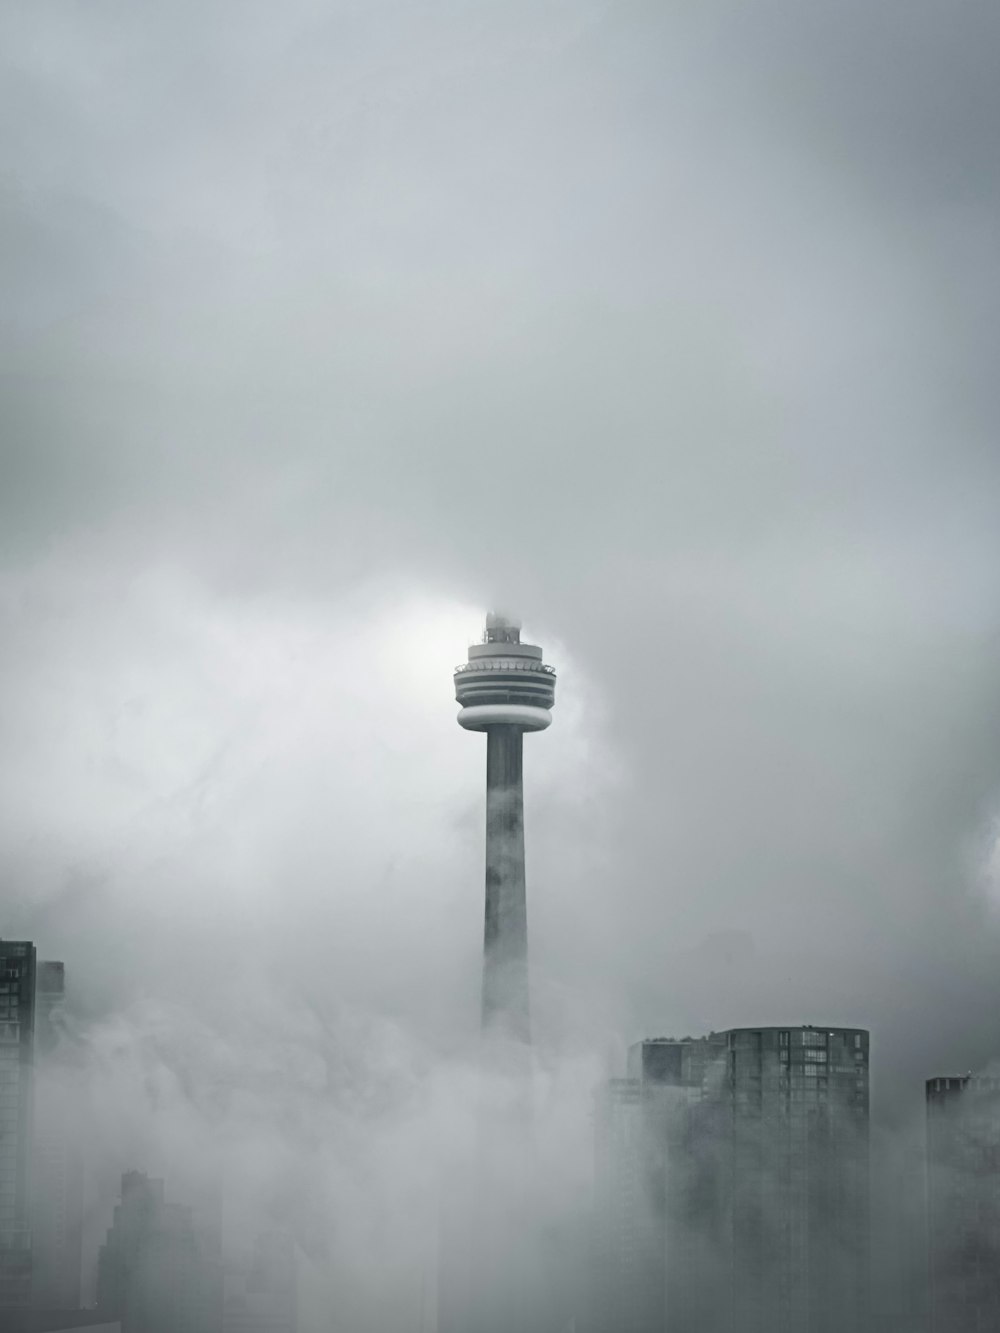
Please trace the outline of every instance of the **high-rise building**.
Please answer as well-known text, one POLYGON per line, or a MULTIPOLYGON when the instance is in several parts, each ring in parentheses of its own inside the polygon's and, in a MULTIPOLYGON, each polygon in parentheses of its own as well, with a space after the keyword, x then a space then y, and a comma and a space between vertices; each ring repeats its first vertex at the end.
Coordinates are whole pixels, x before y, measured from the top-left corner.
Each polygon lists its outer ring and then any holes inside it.
POLYGON ((120 1318, 122 1333, 220 1333, 222 1318, 221 1264, 216 1240, 199 1233, 191 1209, 166 1202, 164 1182, 132 1170, 122 1176, 121 1201, 115 1206, 113 1223, 98 1257, 97 1307, 120 1318))
POLYGON ((36 952, 33 944, 26 941, 0 941, 0 1308, 28 1306, 31 1296, 30 1212, 31 1208, 31 1135, 33 1108, 34 1015, 36 952))
POLYGON ((653 1038, 630 1047, 626 1079, 614 1079, 598 1094, 595 1176, 595 1329, 614 1328, 622 1333, 662 1333, 663 1328, 714 1332, 719 1325, 717 1308, 724 1289, 718 1270, 722 1249, 718 1232, 724 1221, 718 1198, 722 1173, 716 1156, 725 1140, 720 1083, 725 1069, 726 1035, 712 1033, 706 1038, 653 1038))
POLYGON ((928 1286, 929 1282, 927 1224, 925 1125, 918 1124, 896 1121, 872 1146, 872 1267, 871 1326, 881 1333, 929 1333, 928 1286))
POLYGON ((606 1325, 638 1333, 822 1333, 867 1328, 869 1294, 868 1033, 829 1027, 735 1029, 698 1040, 643 1042, 630 1051, 628 1080, 614 1082, 604 1094, 605 1113, 598 1121, 598 1302, 626 1304, 607 1311, 606 1325))
POLYGON ((656 1183, 655 1150, 646 1132, 641 1083, 634 1079, 612 1079, 598 1092, 596 1111, 596 1147, 594 1181, 593 1316, 587 1332, 613 1329, 626 1333, 658 1333, 663 1328, 666 1239, 655 1204, 656 1183))
POLYGON ((931 1322, 932 1333, 983 1333, 1000 1329, 1000 1078, 968 1076, 931 1078, 926 1085, 928 1190, 928 1228, 931 1322))
POLYGON ((798 1028, 739 1029, 728 1033, 728 1097, 732 1115, 731 1218, 735 1312, 744 1333, 842 1333, 843 1329, 862 1330, 868 1326, 870 1277, 869 1100, 869 1034, 862 1030, 810 1025, 798 1028))
POLYGON ((555 671, 542 662, 542 649, 520 642, 520 624, 506 617, 489 613, 482 643, 469 647, 468 661, 456 669, 454 680, 461 727, 487 734, 487 797, 484 956, 482 1018, 484 1031, 496 1031, 509 1038, 526 1044, 530 1039, 522 775, 524 734, 549 727, 555 692, 555 671))
POLYGON ((65 970, 62 962, 39 962, 36 973, 35 1008, 34 1129, 32 1183, 32 1302, 35 1307, 73 1309, 80 1303, 83 1208, 82 1164, 78 1112, 73 1094, 73 1071, 61 1056, 59 1045, 60 1022, 65 995, 65 970))

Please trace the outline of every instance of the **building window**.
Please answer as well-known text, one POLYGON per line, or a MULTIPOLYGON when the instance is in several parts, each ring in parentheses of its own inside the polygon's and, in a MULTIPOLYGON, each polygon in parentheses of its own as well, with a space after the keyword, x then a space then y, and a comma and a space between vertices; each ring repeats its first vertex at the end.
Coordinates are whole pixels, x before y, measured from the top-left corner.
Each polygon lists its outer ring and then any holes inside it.
POLYGON ((789 1031, 783 1030, 779 1032, 779 1046, 786 1047, 789 1045, 789 1031))

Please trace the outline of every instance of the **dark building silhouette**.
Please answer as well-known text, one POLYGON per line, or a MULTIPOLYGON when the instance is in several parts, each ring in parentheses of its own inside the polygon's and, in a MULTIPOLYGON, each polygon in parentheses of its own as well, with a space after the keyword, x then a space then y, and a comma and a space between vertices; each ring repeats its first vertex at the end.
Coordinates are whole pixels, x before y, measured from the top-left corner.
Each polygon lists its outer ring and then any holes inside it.
POLYGON ((733 1116, 731 1213, 735 1315, 746 1333, 834 1333, 868 1327, 870 1274, 869 1119, 869 1036, 867 1031, 816 1027, 730 1031, 726 1085, 733 1116))
POLYGON ((1000 1078, 970 1076, 933 1078, 926 1083, 927 1135, 928 1230, 931 1324, 932 1333, 980 1333, 1000 1329, 1000 1078))
POLYGON ((72 1070, 59 1054, 60 1019, 65 996, 65 971, 62 962, 39 962, 36 973, 35 1018, 34 1121, 31 1196, 32 1302, 36 1307, 72 1309, 80 1305, 83 1212, 83 1178, 78 1107, 74 1097, 72 1070))
POLYGON ((596 1306, 601 1326, 633 1333, 838 1333, 868 1329, 869 1306, 868 1033, 826 1027, 735 1029, 700 1039, 646 1041, 630 1049, 628 1079, 613 1081, 600 1096, 597 1126, 596 1306))
POLYGON ((31 1295, 31 1134, 32 1130, 36 952, 33 944, 26 941, 0 941, 0 1309, 29 1306, 31 1295))
POLYGON ((222 1282, 218 1238, 206 1236, 196 1227, 191 1209, 166 1202, 163 1182, 132 1170, 122 1176, 121 1201, 115 1207, 113 1224, 98 1257, 97 1306, 121 1319, 121 1333, 220 1333, 222 1321, 222 1282))

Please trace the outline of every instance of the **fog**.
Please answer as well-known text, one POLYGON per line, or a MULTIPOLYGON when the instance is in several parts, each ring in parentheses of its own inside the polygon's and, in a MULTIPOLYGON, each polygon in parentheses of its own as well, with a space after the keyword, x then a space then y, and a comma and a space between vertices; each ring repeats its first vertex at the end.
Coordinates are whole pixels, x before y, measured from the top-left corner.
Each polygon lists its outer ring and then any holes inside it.
POLYGON ((875 1142, 919 1121, 924 1078, 984 1067, 996 1056, 1000 963, 997 442, 997 7, 982 3, 791 4, 501 3, 72 4, 10 2, 1 17, 0 365, 0 937, 28 939, 67 967, 66 1053, 88 1110, 87 1262, 104 1236, 124 1169, 162 1174, 172 1199, 293 1228, 302 1254, 301 1330, 431 1328, 439 1180, 477 1133, 485 745, 455 726, 450 674, 494 605, 518 610, 560 677, 552 730, 525 741, 527 874, 539 1149, 564 1216, 587 1206, 592 1092, 636 1038, 758 1024, 837 1023, 871 1028, 875 1142))

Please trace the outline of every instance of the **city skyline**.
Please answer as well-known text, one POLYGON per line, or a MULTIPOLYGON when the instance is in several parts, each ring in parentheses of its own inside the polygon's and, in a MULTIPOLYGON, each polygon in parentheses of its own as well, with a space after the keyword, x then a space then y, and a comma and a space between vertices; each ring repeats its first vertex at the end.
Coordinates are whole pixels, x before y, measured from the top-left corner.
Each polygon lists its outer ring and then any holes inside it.
MULTIPOLYGON (((836 1333, 845 1323, 860 1330, 896 1314, 934 1333, 963 1328, 969 1300, 989 1323, 998 1296, 973 1270, 960 1279, 962 1297, 942 1296, 956 1271, 949 1247, 958 1247, 972 1186, 943 1185, 941 1161, 958 1162, 963 1149, 950 1146, 929 1117, 925 1148, 911 1139, 909 1151, 927 1185, 904 1192, 910 1212, 889 1211, 905 1239, 873 1288, 868 1266, 878 1252, 878 1227, 870 1250, 868 1032, 804 1025, 713 1030, 706 1038, 647 1038, 629 1047, 627 1078, 613 1078, 598 1092, 594 1271, 581 1279, 583 1233, 554 1288, 510 1239, 536 1222, 528 1179, 532 1113, 523 1119, 530 1082, 514 1096, 515 1120, 499 1107, 474 1109, 478 1192, 515 1191, 487 1210, 466 1201, 440 1236, 460 1264, 477 1275, 471 1292, 444 1300, 454 1277, 443 1268, 434 1318, 440 1333, 469 1326, 547 1331, 568 1312, 589 1333, 617 1326, 631 1333, 653 1333, 663 1327, 696 1333, 730 1333, 737 1309, 744 1324, 754 1310, 763 1330, 810 1328, 815 1333, 836 1333), (837 1115, 850 1135, 863 1108, 863 1152, 853 1167, 843 1155, 848 1140, 834 1131, 837 1115), (797 1116, 821 1116, 824 1138, 815 1140, 813 1120, 800 1148, 791 1147, 797 1116), (522 1297, 539 1305, 507 1309, 509 1278, 516 1270, 522 1297), (863 1107, 854 1107, 854 1061, 864 1059, 863 1107), (793 1256, 795 1236, 812 1237, 802 1253, 814 1256, 804 1268, 793 1256), (789 1078, 788 1055, 804 1042, 806 1063, 789 1078), (738 1071, 752 1044, 760 1067, 756 1074, 738 1071), (508 1138, 501 1151, 482 1154, 483 1135, 493 1138, 508 1138), (733 1275, 728 1286, 713 1275, 722 1254, 733 1275), (845 1074, 844 1095, 827 1089, 827 1074, 845 1074), (785 1180, 785 1157, 793 1184, 808 1162, 800 1198, 785 1180), (823 1102, 814 1110, 793 1106, 793 1098, 811 1095, 823 1102), (731 1201, 707 1203, 726 1179, 731 1201), (839 1223, 834 1201, 850 1197, 856 1197, 839 1223), (843 1056, 826 1054, 835 1037, 845 1043, 843 1056), (896 1309, 893 1286, 906 1292, 896 1309), (917 1272, 929 1263, 929 1283, 917 1272), (825 1075, 802 1084, 801 1074, 825 1075)), ((47 1059, 61 1047, 67 1014, 64 963, 36 963, 33 943, 0 940, 8 989, 9 1032, 31 1077, 21 1076, 7 1110, 22 1127, 16 1153, 34 1165, 15 1178, 13 1227, 22 1234, 20 1268, 8 1262, 18 1246, 8 1243, 4 1253, 7 1309, 80 1310, 77 1320, 122 1316, 122 1333, 132 1333, 159 1308, 164 1333, 214 1333, 276 1319, 297 1333, 297 1284, 254 1293, 255 1258, 245 1279, 223 1278, 223 1218, 191 1232, 191 1208, 163 1202, 163 1185, 132 1168, 123 1174, 120 1197, 92 1279, 87 1277, 72 1209, 83 1207, 78 1187, 71 1183, 87 1145, 68 1138, 59 1099, 74 1095, 72 1079, 46 1091, 47 1059), (116 1233, 150 1225, 124 1219, 161 1214, 132 1262, 152 1264, 110 1279, 109 1248, 116 1233), (191 1308, 167 1302, 167 1293, 186 1290, 191 1308), (152 1201, 135 1213, 136 1180, 152 1201), (167 1276, 179 1263, 191 1269, 186 1278, 167 1276), (91 1289, 90 1307, 80 1294, 91 1289)), ((489 612, 481 644, 470 649, 470 666, 455 670, 460 725, 488 734, 486 822, 486 901, 481 1018, 482 1036, 531 1043, 520 743, 523 732, 548 727, 556 677, 538 648, 520 643, 520 622, 489 612), (493 744, 509 747, 517 742, 516 762, 493 754, 493 744)), ((928 1117, 938 1089, 995 1088, 995 1080, 969 1077, 927 1080, 928 1117)), ((520 1085, 529 1066, 511 1067, 491 1071, 520 1085)), ((309 1245, 294 1229, 286 1235, 293 1252, 309 1245)), ((995 1096, 989 1104, 993 1132, 1000 1135, 995 1096)), ((981 1175, 977 1200, 991 1197, 981 1175)), ((491 1073, 489 1045, 480 1075, 491 1073)))
MULTIPOLYGON (((635 1041, 817 1020, 871 1035, 872 1297, 883 1333, 912 1333, 925 1203, 914 1184, 927 1130, 926 1079, 995 1076, 1000 1058, 1000 403, 996 390, 1000 6, 990 0, 690 5, 571 0, 308 0, 54 6, 15 0, 0 12, 0 267, 0 933, 66 965, 60 1036, 73 1092, 63 1103, 87 1130, 80 1243, 86 1304, 125 1170, 141 1171, 197 1217, 218 1209, 248 1280, 257 1237, 275 1228, 295 1246, 301 1333, 434 1333, 440 1183, 475 1154, 485 1104, 503 1118, 524 1085, 483 1056, 485 743, 455 724, 454 674, 490 608, 516 611, 559 675, 554 726, 528 739, 524 780, 534 1154, 526 1171, 546 1264, 582 1290, 590 1259, 574 1225, 591 1206, 594 1089, 624 1074, 635 1041)), ((528 1193, 509 1161, 496 1162, 498 1208, 528 1193)), ((46 1161, 69 1164, 55 1112, 46 1161)), ((42 1225, 70 1253, 58 1202, 42 1225)))
MULTIPOLYGON (((582 1252, 566 1271, 577 1273, 569 1287, 536 1292, 540 1311, 474 1318, 475 1328, 514 1327, 553 1329, 569 1309, 585 1331, 615 1327, 625 1333, 729 1333, 736 1327, 820 1332, 880 1327, 886 1308, 872 1301, 869 1263, 886 1264, 870 1246, 869 1032, 811 1023, 771 1028, 743 1028, 684 1038, 649 1037, 629 1047, 626 1073, 597 1088, 593 1266, 579 1287, 582 1252)), ((65 1215, 67 1176, 36 1168, 54 1152, 54 1124, 44 1096, 39 1100, 66 999, 64 964, 38 963, 33 942, 0 940, 9 1043, 18 1058, 19 1078, 5 1077, 4 1112, 18 1128, 12 1141, 7 1120, 2 1139, 21 1164, 14 1175, 10 1237, 5 1232, 3 1309, 19 1330, 120 1326, 125 1333, 187 1333, 297 1333, 296 1240, 267 1227, 237 1261, 219 1209, 196 1218, 189 1206, 165 1199, 164 1184, 133 1168, 124 1172, 113 1219, 97 1257, 95 1302, 81 1302, 81 1251, 67 1271, 62 1242, 46 1221, 53 1203, 65 1215)), ((928 1333, 958 1333, 977 1320, 987 1328, 1000 1312, 995 1266, 1000 1168, 1000 1080, 973 1075, 927 1079, 927 1132, 896 1214, 898 1228, 912 1234, 889 1278, 908 1287, 897 1313, 928 1333)), ((496 1164, 479 1149, 479 1185, 497 1186, 496 1164)), ((438 1307, 438 1329, 472 1326, 451 1309, 438 1307)), ((498 1256, 463 1246, 484 1274, 498 1256)), ((463 1219, 480 1228, 489 1214, 479 1205, 463 1219)), ((494 1110, 479 1125, 493 1135, 502 1124, 494 1110)), ((534 1223, 519 1201, 519 1225, 534 1223)), ((73 1143, 86 1156, 86 1135, 73 1143)))

